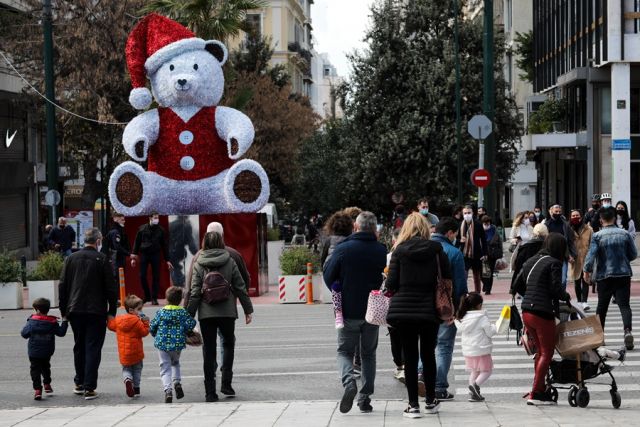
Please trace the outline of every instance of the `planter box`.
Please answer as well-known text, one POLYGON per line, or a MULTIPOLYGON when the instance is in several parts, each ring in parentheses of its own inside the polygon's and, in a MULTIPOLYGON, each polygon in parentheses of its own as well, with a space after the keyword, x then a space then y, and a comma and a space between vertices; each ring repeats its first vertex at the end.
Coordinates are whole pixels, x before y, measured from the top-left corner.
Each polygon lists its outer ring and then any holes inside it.
POLYGON ((268 285, 278 285, 278 279, 281 274, 280 264, 279 259, 284 249, 285 243, 284 241, 268 241, 267 244, 268 270, 268 285))
POLYGON ((286 275, 278 277, 278 299, 279 303, 306 303, 306 275, 286 275))
POLYGON ((328 304, 332 303, 331 291, 327 288, 324 282, 323 277, 321 273, 313 274, 313 287, 314 295, 313 293, 314 300, 319 301, 324 304, 328 304))
POLYGON ((28 298, 29 304, 32 304, 35 299, 40 298, 44 298, 48 299, 51 303, 51 307, 58 307, 59 304, 58 289, 59 280, 46 280, 44 281, 28 281, 28 286, 29 294, 28 298))
POLYGON ((21 282, 10 282, 8 283, 0 283, 0 309, 19 309, 23 308, 23 293, 22 291, 23 287, 21 282))

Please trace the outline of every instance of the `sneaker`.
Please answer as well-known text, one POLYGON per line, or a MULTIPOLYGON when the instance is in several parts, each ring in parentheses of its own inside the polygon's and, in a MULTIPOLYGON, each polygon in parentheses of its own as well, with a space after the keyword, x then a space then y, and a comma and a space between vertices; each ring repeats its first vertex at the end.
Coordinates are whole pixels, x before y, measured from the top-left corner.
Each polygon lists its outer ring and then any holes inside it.
POLYGON ((422 378, 419 378, 418 381, 418 393, 419 397, 426 397, 426 387, 424 382, 422 378))
POLYGON ((339 408, 341 413, 348 413, 351 409, 353 405, 353 401, 357 393, 357 387, 355 381, 353 381, 345 386, 344 394, 340 402, 340 406, 339 408))
POLYGON ((585 312, 590 310, 590 307, 587 302, 583 302, 582 305, 582 307, 585 312))
POLYGON ((344 328, 344 320, 342 312, 336 312, 335 315, 335 327, 336 329, 340 329, 344 328))
POLYGON ((530 393, 529 397, 527 401, 527 405, 536 406, 543 406, 556 405, 556 401, 555 403, 548 394, 544 393, 530 393))
POLYGON ((139 397, 140 395, 140 387, 134 387, 134 397, 139 397))
POLYGON ((167 403, 172 403, 173 398, 171 390, 167 390, 166 392, 165 390, 165 395, 164 402, 167 403))
POLYGON ((85 390, 84 395, 84 399, 87 400, 93 400, 98 398, 98 393, 94 390, 85 390))
POLYGON ((623 347, 618 351, 619 355, 617 360, 621 362, 624 362, 626 357, 626 348, 623 347))
POLYGON ((400 382, 404 384, 405 384, 405 373, 403 368, 396 368, 395 372, 394 373, 394 378, 400 382))
POLYGON ((135 393, 134 390, 133 383, 132 379, 128 378, 127 377, 124 381, 126 395, 131 398, 134 397, 135 393))
POLYGON ((73 392, 74 394, 79 395, 84 395, 84 390, 85 392, 83 385, 77 385, 77 383, 74 387, 73 392))
POLYGON ((176 382, 174 385, 174 389, 176 394, 176 398, 178 399, 182 399, 184 396, 184 392, 180 382, 176 382))
POLYGON ((454 399, 454 395, 450 393, 446 390, 442 391, 436 391, 435 396, 439 401, 450 401, 454 399))
POLYGON ((42 399, 42 390, 40 389, 35 389, 34 392, 34 400, 36 400, 38 401, 42 399))
POLYGON ((630 330, 625 330, 624 337, 624 344, 626 348, 626 350, 633 350, 634 348, 634 338, 630 330))
POLYGON ((44 384, 44 392, 47 394, 52 394, 53 392, 52 386, 49 384, 44 384))
POLYGON ((235 391, 230 384, 224 385, 226 384, 223 384, 220 389, 220 392, 225 395, 231 397, 235 397, 236 393, 235 391))
POLYGON ((367 397, 365 400, 358 402, 358 406, 361 412, 364 413, 370 413, 374 410, 371 404, 371 400, 367 397))
POLYGON ((421 418, 422 416, 421 412, 419 407, 414 407, 410 406, 405 409, 403 413, 403 417, 408 418, 414 419, 417 418, 421 418))
POLYGON ((440 406, 440 403, 438 399, 434 398, 432 402, 426 401, 425 410, 426 414, 437 414, 439 410, 440 406))
POLYGON ((468 387, 470 391, 470 397, 468 400, 471 402, 480 402, 485 400, 485 399, 480 393, 480 389, 478 385, 474 383, 473 385, 469 385, 468 387))
POLYGON ((156 306, 160 305, 159 304, 157 299, 152 299, 152 305, 156 306))

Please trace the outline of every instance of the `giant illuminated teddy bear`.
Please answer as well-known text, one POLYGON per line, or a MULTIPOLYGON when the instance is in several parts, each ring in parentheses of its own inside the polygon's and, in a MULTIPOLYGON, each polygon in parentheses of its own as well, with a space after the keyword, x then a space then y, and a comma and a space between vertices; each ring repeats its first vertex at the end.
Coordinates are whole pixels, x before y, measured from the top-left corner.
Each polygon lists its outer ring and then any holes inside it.
POLYGON ((148 108, 152 101, 152 92, 158 106, 135 117, 124 129, 123 144, 128 156, 139 162, 147 161, 147 171, 136 162, 127 161, 116 167, 109 181, 109 195, 113 208, 126 216, 141 216, 156 212, 163 214, 193 214, 255 212, 264 206, 269 196, 269 182, 264 169, 256 162, 248 159, 238 160, 251 146, 254 136, 254 128, 249 118, 235 109, 217 106, 223 94, 224 80, 222 68, 229 54, 223 44, 216 40, 207 41, 195 37, 191 31, 174 21, 156 14, 150 14, 141 20, 133 29, 127 41, 126 49, 127 63, 133 87, 129 100, 136 109, 142 110, 148 108), (150 81, 151 91, 145 87, 145 77, 150 81))

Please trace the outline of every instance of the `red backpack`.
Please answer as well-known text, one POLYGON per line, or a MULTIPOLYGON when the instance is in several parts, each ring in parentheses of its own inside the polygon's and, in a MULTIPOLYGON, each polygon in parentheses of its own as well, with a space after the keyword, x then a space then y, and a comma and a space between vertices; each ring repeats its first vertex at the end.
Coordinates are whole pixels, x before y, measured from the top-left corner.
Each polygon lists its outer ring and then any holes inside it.
POLYGON ((203 277, 202 293, 202 297, 205 302, 209 304, 213 304, 226 301, 230 297, 231 291, 231 287, 229 283, 221 273, 217 271, 210 271, 203 277))

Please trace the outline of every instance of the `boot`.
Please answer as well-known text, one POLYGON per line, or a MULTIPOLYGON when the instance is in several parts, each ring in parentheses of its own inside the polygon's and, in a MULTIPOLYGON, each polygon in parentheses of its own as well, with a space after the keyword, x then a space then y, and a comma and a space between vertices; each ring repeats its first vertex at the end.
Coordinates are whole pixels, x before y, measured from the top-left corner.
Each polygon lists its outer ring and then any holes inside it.
POLYGON ((236 394, 234 390, 231 386, 232 380, 232 373, 224 372, 222 373, 221 384, 221 390, 220 388, 221 393, 229 397, 235 397, 235 393, 236 394))
POLYGON ((217 394, 216 393, 216 387, 215 380, 209 381, 205 380, 204 382, 205 390, 205 401, 208 402, 217 402, 219 399, 217 394))

